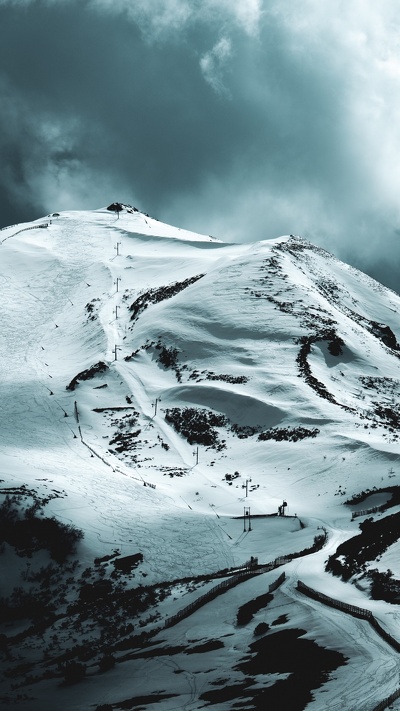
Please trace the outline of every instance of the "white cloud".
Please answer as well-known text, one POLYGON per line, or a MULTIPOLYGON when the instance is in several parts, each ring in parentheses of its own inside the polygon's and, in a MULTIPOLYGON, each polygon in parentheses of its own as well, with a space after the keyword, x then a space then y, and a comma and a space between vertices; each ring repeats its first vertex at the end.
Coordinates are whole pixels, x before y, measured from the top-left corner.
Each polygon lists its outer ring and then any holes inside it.
POLYGON ((219 26, 226 23, 234 26, 248 35, 253 35, 257 34, 262 12, 261 8, 262 0, 136 0, 133 6, 131 0, 91 0, 92 5, 114 11, 123 11, 140 26, 148 37, 164 39, 177 30, 182 30, 198 22, 213 24, 217 22, 219 26))
POLYGON ((262 16, 262 0, 209 0, 203 4, 204 12, 207 13, 207 9, 210 14, 213 12, 221 15, 225 15, 227 20, 230 19, 237 27, 241 29, 249 36, 254 36, 258 34, 259 29, 262 16))
POLYGON ((186 27, 191 20, 193 13, 190 3, 186 0, 137 0, 133 3, 129 0, 90 0, 90 6, 102 10, 115 14, 121 13, 138 25, 146 38, 150 40, 163 39, 170 36, 186 27))
POLYGON ((232 54, 231 45, 231 41, 223 36, 215 45, 211 51, 206 53, 200 60, 200 66, 205 79, 216 92, 220 94, 229 95, 229 93, 223 82, 223 75, 226 65, 232 54))

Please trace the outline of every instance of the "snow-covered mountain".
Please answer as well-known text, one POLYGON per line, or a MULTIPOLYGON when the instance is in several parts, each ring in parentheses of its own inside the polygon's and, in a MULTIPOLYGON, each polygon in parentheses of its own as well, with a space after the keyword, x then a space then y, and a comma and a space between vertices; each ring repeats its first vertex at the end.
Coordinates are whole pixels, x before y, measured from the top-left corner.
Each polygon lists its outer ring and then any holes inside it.
POLYGON ((400 353, 399 296, 318 247, 294 235, 249 245, 231 244, 166 225, 130 207, 114 204, 112 209, 63 213, 0 230, 1 473, 2 589, 3 705, 19 702, 21 708, 110 709, 199 709, 210 703, 216 710, 273 708, 273 694, 286 696, 286 709, 371 708, 398 688, 395 652, 368 624, 303 596, 296 588, 298 578, 325 594, 373 612, 383 628, 400 641, 397 605, 371 598, 371 568, 400 577, 397 536, 341 580, 325 570, 325 562, 341 544, 359 535, 360 512, 382 504, 387 509, 374 515, 378 522, 398 513, 400 353), (271 571, 243 580, 180 622, 155 636, 169 618, 218 583, 213 576, 223 569, 226 577, 252 559, 264 564, 303 550, 303 554, 271 571), (338 654, 293 696, 300 673, 282 660, 281 666, 252 664, 258 655, 277 654, 277 648, 297 650, 296 660, 324 648, 338 654), (83 531, 75 553, 61 555, 42 543, 37 528, 53 518, 69 532, 83 531), (287 577, 268 603, 257 605, 252 627, 237 625, 236 613, 241 604, 265 593, 282 570, 287 577), (65 670, 69 663, 84 666, 86 679, 72 685, 65 670), (323 547, 310 555, 323 527, 327 534, 323 547), (254 627, 262 622, 268 625, 262 637, 254 637, 254 627), (33 614, 29 606, 42 594, 43 606, 33 614), (318 689, 330 670, 336 675, 318 689), (36 544, 26 546, 26 529, 36 544))

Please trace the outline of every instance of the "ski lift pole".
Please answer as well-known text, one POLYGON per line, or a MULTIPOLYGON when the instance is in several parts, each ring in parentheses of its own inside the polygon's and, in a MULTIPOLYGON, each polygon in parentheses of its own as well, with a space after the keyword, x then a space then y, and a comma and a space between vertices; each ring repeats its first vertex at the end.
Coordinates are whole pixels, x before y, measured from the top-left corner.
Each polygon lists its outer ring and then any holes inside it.
POLYGON ((155 401, 156 402, 152 403, 154 408, 154 418, 157 414, 157 410, 158 402, 162 401, 161 400, 161 398, 157 397, 156 399, 155 397, 155 401))
POLYGON ((248 485, 252 480, 250 477, 248 480, 247 478, 245 484, 241 485, 243 486, 241 487, 246 489, 246 497, 248 497, 248 485))
POLYGON ((196 465, 197 465, 199 461, 199 447, 197 447, 195 452, 193 452, 193 456, 197 457, 196 458, 195 466, 196 465))
POLYGON ((250 532, 252 529, 251 524, 250 507, 244 507, 244 532, 246 532, 246 519, 248 519, 248 531, 250 532))

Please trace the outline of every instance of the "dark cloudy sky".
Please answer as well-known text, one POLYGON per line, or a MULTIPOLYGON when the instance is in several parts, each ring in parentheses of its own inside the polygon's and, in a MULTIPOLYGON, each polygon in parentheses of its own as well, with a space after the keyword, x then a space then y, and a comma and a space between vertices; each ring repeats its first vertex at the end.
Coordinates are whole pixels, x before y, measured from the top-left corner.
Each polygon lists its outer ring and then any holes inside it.
POLYGON ((116 200, 128 202, 164 221, 231 241, 249 242, 295 232, 315 242, 399 291, 400 235, 400 8, 396 0, 157 0, 0 0, 0 226, 32 219, 56 210, 97 208, 116 200))

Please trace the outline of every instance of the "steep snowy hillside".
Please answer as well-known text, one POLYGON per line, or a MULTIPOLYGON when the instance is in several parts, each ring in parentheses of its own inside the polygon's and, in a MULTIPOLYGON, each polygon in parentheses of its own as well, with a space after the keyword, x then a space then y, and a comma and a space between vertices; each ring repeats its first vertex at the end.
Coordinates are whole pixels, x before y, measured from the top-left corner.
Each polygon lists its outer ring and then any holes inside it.
POLYGON ((373 569, 400 577, 397 535, 385 534, 392 517, 399 514, 400 352, 399 296, 318 247, 292 235, 250 245, 231 244, 166 225, 130 207, 63 213, 0 230, 1 478, 2 594, 3 704, 20 703, 22 708, 91 708, 196 709, 210 703, 215 709, 265 708, 274 701, 263 687, 291 696, 299 658, 306 653, 296 633, 305 629, 311 657, 322 647, 333 654, 287 709, 368 708, 396 690, 398 681, 393 649, 364 620, 357 620, 301 594, 296 587, 298 579, 322 593, 371 611, 386 631, 400 641, 397 607, 400 587, 394 580, 390 603, 387 580, 368 573, 373 569), (252 560, 246 579, 159 636, 154 636, 170 617, 252 560), (373 516, 386 529, 377 536, 387 542, 364 559, 353 559, 361 512, 383 506, 373 516), (270 600, 258 603, 254 620, 268 624, 259 640, 235 622, 239 605, 264 594, 283 570, 287 577, 270 600), (293 665, 257 666, 257 654, 267 654, 275 621, 284 626, 273 643, 295 649, 293 665), (325 561, 346 541, 349 546, 335 564, 336 577, 325 570, 325 561), (253 577, 258 565, 275 561, 271 569, 253 577), (334 668, 338 680, 318 689, 334 668), (41 609, 30 609, 37 596, 43 596, 41 609), (53 548, 42 530, 47 525, 53 548), (193 651, 200 639, 205 649, 193 651))

